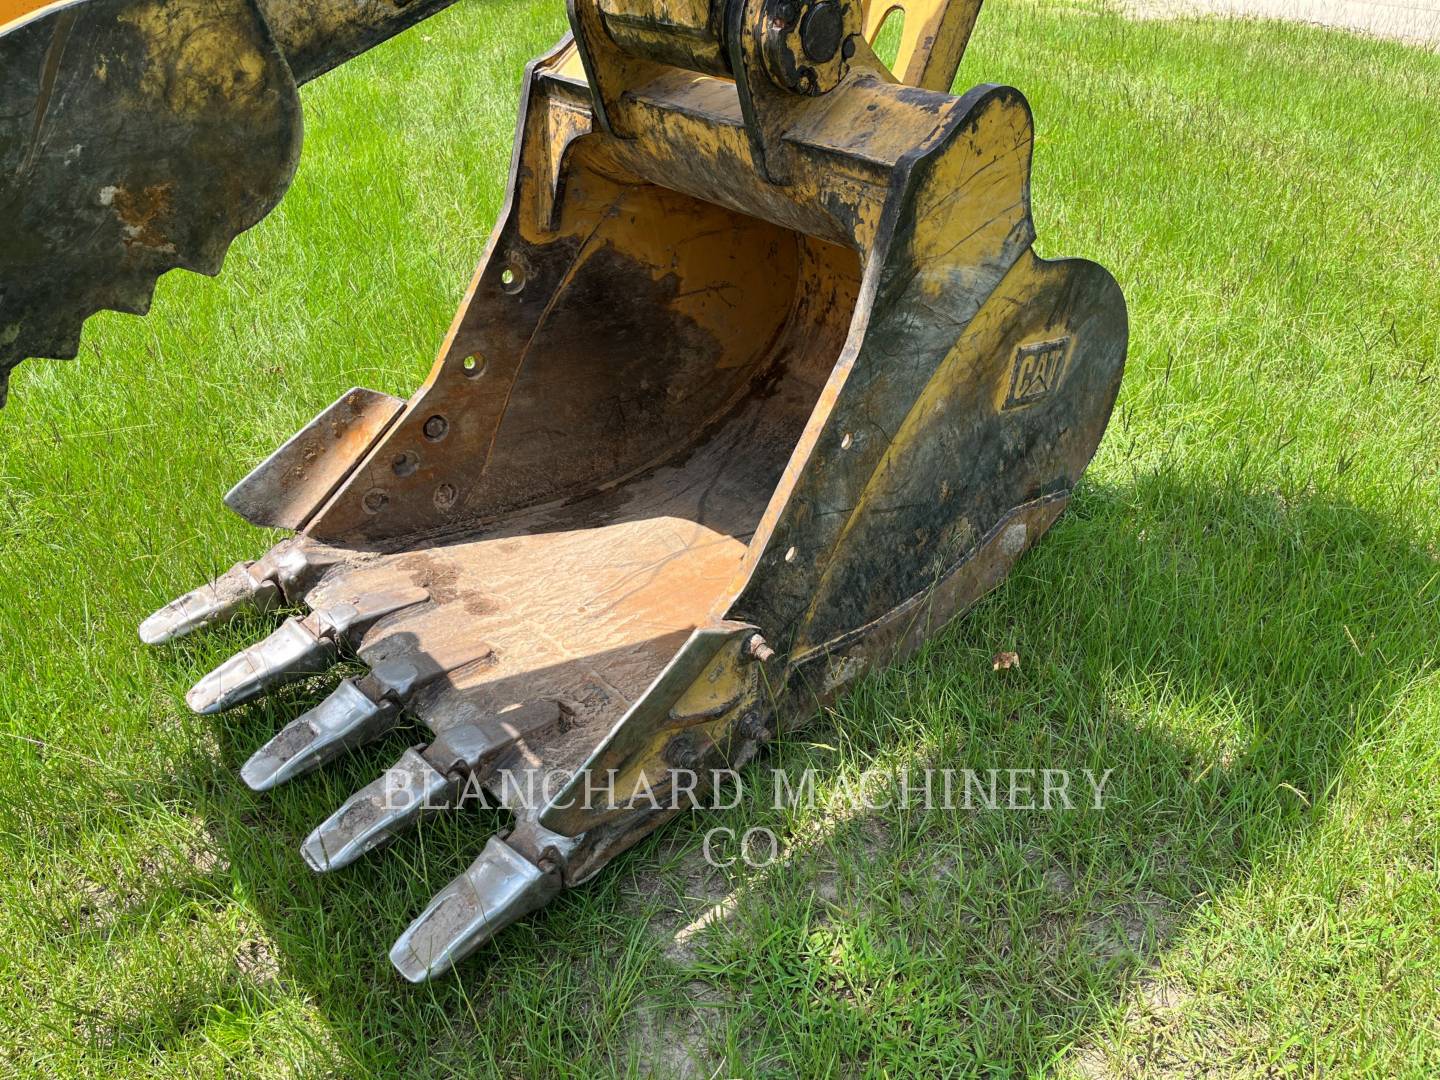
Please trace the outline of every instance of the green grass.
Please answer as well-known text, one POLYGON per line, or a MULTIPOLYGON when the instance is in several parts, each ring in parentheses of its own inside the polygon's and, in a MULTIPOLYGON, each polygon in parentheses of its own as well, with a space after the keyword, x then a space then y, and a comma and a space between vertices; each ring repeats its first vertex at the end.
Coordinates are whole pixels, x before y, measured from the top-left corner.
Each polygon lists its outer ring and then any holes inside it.
POLYGON ((1038 118, 1033 199, 1042 255, 1083 254, 1112 268, 1131 303, 1131 361, 1111 429, 1071 511, 1000 589, 910 663, 868 681, 751 772, 764 790, 770 766, 820 769, 826 786, 908 764, 963 768, 1115 768, 1103 812, 790 814, 755 803, 677 822, 442 982, 412 990, 393 977, 384 950, 429 895, 472 859, 489 826, 457 814, 347 873, 317 880, 296 853, 302 836, 404 743, 392 742, 270 796, 249 794, 235 772, 300 699, 203 720, 183 709, 182 691, 257 629, 249 625, 164 650, 141 649, 132 627, 157 604, 269 543, 219 505, 225 488, 347 386, 407 394, 423 376, 499 210, 522 63, 560 35, 560 4, 467 2, 306 90, 306 151, 296 184, 276 214, 237 242, 218 282, 172 274, 147 320, 105 314, 91 323, 79 362, 22 365, 0 431, 0 1075, 30 1076, 679 1074, 722 1075, 1427 1075, 1440 1074, 1440 682, 1435 655, 1440 603, 1440 56, 1279 23, 1130 22, 1094 8, 998 1, 983 15, 959 82, 1011 82, 1027 92, 1038 118), (775 826, 789 840, 789 861, 746 882, 706 876, 696 848, 706 826, 775 826), (673 934, 737 885, 736 910, 678 948, 673 934), (990 655, 1016 649, 1021 669, 993 672, 990 655))

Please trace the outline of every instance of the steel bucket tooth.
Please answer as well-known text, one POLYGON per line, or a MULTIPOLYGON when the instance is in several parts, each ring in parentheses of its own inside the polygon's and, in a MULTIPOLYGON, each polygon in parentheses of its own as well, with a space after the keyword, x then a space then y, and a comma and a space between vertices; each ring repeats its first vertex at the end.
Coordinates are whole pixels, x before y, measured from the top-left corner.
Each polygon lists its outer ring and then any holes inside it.
POLYGON ((165 644, 205 626, 219 625, 243 613, 264 613, 301 594, 324 570, 323 561, 315 562, 304 546, 289 540, 277 545, 259 561, 238 563, 222 575, 163 606, 140 624, 139 635, 142 642, 151 645, 165 644))
POLYGON ((398 762, 381 777, 352 796, 343 806, 309 835, 301 849, 306 862, 319 873, 342 868, 416 824, 423 815, 458 806, 467 785, 483 784, 494 772, 502 756, 528 738, 535 738, 559 723, 561 712, 554 702, 540 702, 482 723, 461 722, 447 728, 429 746, 407 750, 398 762))
POLYGON ((384 698, 375 700, 363 691, 354 679, 345 679, 322 703, 289 724, 250 758, 241 769, 241 777, 252 790, 265 791, 315 768, 353 748, 377 738, 395 724, 399 710, 395 702, 384 698))
POLYGON ((205 625, 222 623, 244 612, 265 612, 279 605, 283 599, 278 584, 269 579, 257 579, 251 571, 253 563, 238 563, 223 575, 167 604, 141 623, 138 632, 142 643, 153 645, 162 644, 187 634, 205 625))
POLYGON ((389 956, 396 970, 411 983, 420 983, 444 973, 507 926, 549 902, 562 889, 558 868, 537 866, 496 835, 487 841, 484 852, 466 871, 442 889, 394 943, 389 956))
POLYGON ((289 618, 265 640, 242 651, 202 678, 185 697, 188 705, 199 714, 211 714, 230 709, 253 699, 281 685, 323 673, 332 666, 347 635, 359 634, 384 617, 426 601, 429 594, 421 588, 392 592, 363 594, 354 603, 338 603, 332 607, 316 608, 309 616, 289 618))
POLYGON ((293 721, 252 756, 242 768, 241 777, 254 791, 264 791, 309 771, 385 734, 400 722, 400 712, 405 702, 437 672, 424 673, 414 664, 401 659, 378 665, 368 676, 342 680, 336 690, 320 704, 293 721))
POLYGON ((347 866, 366 853, 388 842, 401 831, 415 825, 422 814, 455 807, 463 779, 437 771, 416 749, 410 749, 382 776, 356 793, 306 838, 301 850, 305 861, 315 872, 326 872, 347 866))

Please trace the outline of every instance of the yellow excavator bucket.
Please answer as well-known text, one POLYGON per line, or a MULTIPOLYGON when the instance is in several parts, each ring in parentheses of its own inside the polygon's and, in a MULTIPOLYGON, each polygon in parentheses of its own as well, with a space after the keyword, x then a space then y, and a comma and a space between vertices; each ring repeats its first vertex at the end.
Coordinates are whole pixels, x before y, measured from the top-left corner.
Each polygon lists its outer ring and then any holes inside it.
MULTIPOLYGON (((408 401, 352 389, 237 484, 226 502, 248 519, 295 535, 146 619, 140 636, 157 644, 243 610, 291 605, 307 609, 200 681, 186 699, 200 713, 240 706, 279 684, 323 673, 344 653, 369 667, 259 748, 241 774, 257 790, 289 780, 416 716, 434 733, 315 828, 301 853, 315 871, 335 870, 479 789, 514 813, 514 827, 487 839, 475 864, 437 895, 392 948, 392 961, 413 982, 446 970, 506 925, 599 871, 609 860, 704 795, 717 770, 734 769, 865 671, 901 657, 996 584, 1062 512, 1103 433, 1121 380, 1127 336, 1124 300, 1109 273, 1089 261, 1038 259, 1029 207, 1032 113, 1017 89, 990 85, 948 93, 979 8, 976 0, 570 0, 572 35, 526 71, 505 209, 428 379, 408 401), (871 48, 883 20, 897 8, 906 14, 893 74, 871 48)), ((49 93, 51 119, 0 120, 8 188, 26 244, 0 252, 11 362, 74 341, 81 321, 123 279, 134 308, 163 266, 216 270, 225 244, 280 198, 299 147, 294 86, 399 28, 362 3, 360 28, 268 3, 208 0, 202 9, 252 45, 257 66, 227 82, 195 60, 206 93, 184 98, 184 62, 151 87, 152 66, 117 72, 145 141, 177 147, 168 165, 102 146, 85 165, 88 189, 56 191, 59 146, 42 132, 109 92, 92 85, 71 103, 55 87, 124 37, 131 54, 188 56, 161 32, 202 7, 197 0, 91 0, 29 15, 0 38, 5 103, 49 93), (61 285, 33 274, 83 234, 91 269, 61 285), (11 77, 10 55, 31 60, 30 81, 11 77)), ((443 4, 383 5, 411 23, 443 4)))

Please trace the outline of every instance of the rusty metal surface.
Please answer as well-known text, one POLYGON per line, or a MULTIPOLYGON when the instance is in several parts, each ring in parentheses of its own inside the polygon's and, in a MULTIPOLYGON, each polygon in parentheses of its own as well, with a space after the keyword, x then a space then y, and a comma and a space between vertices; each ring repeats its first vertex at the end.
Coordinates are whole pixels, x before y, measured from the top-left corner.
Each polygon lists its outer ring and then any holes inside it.
POLYGON ((346 392, 232 488, 224 498, 225 505, 256 526, 300 529, 405 407, 402 400, 362 388, 354 388, 346 392))
POLYGON ((101 308, 144 313, 159 275, 176 267, 214 275, 233 237, 258 221, 277 203, 296 167, 301 127, 295 82, 261 15, 250 0, 90 0, 46 13, 0 36, 0 316, 0 395, 9 369, 28 356, 74 356, 84 319, 101 308))

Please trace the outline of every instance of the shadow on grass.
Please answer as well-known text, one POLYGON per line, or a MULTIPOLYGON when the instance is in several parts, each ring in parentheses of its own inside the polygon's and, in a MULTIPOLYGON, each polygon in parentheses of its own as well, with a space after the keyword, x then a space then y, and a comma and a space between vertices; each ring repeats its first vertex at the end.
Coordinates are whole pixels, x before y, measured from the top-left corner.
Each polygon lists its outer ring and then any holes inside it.
POLYGON ((397 755, 404 737, 263 799, 248 795, 232 772, 264 737, 246 717, 216 723, 226 769, 196 760, 216 798, 206 818, 280 954, 278 978, 299 982, 329 1027, 332 1054, 354 1069, 542 1075, 568 1067, 674 1075, 855 1072, 922 1074, 987 1067, 1016 1072, 1040 1070, 1089 1034, 1203 904, 1282 852, 1326 814, 1355 740, 1376 725, 1427 663, 1432 645, 1420 593, 1440 568, 1434 556, 1374 514, 1311 495, 1289 499, 1151 477, 1122 488, 1092 485, 1008 583, 908 663, 864 682, 815 727, 746 770, 754 798, 733 811, 686 817, 467 962, 458 977, 411 989, 394 977, 385 958, 389 944, 430 895, 466 867, 497 822, 480 810, 450 815, 345 873, 317 879, 300 862, 297 845, 318 818, 397 755), (904 768, 1114 770, 1103 811, 874 810, 854 814, 774 809, 772 767, 796 784, 804 769, 817 769, 820 791, 867 767, 881 774, 904 768), (714 826, 774 828, 788 849, 782 864, 744 879, 715 880, 697 855, 702 831, 714 826), (1021 653, 1019 671, 993 672, 988 656, 1002 647, 1021 653), (728 903, 676 948, 675 931, 723 900, 728 903))

